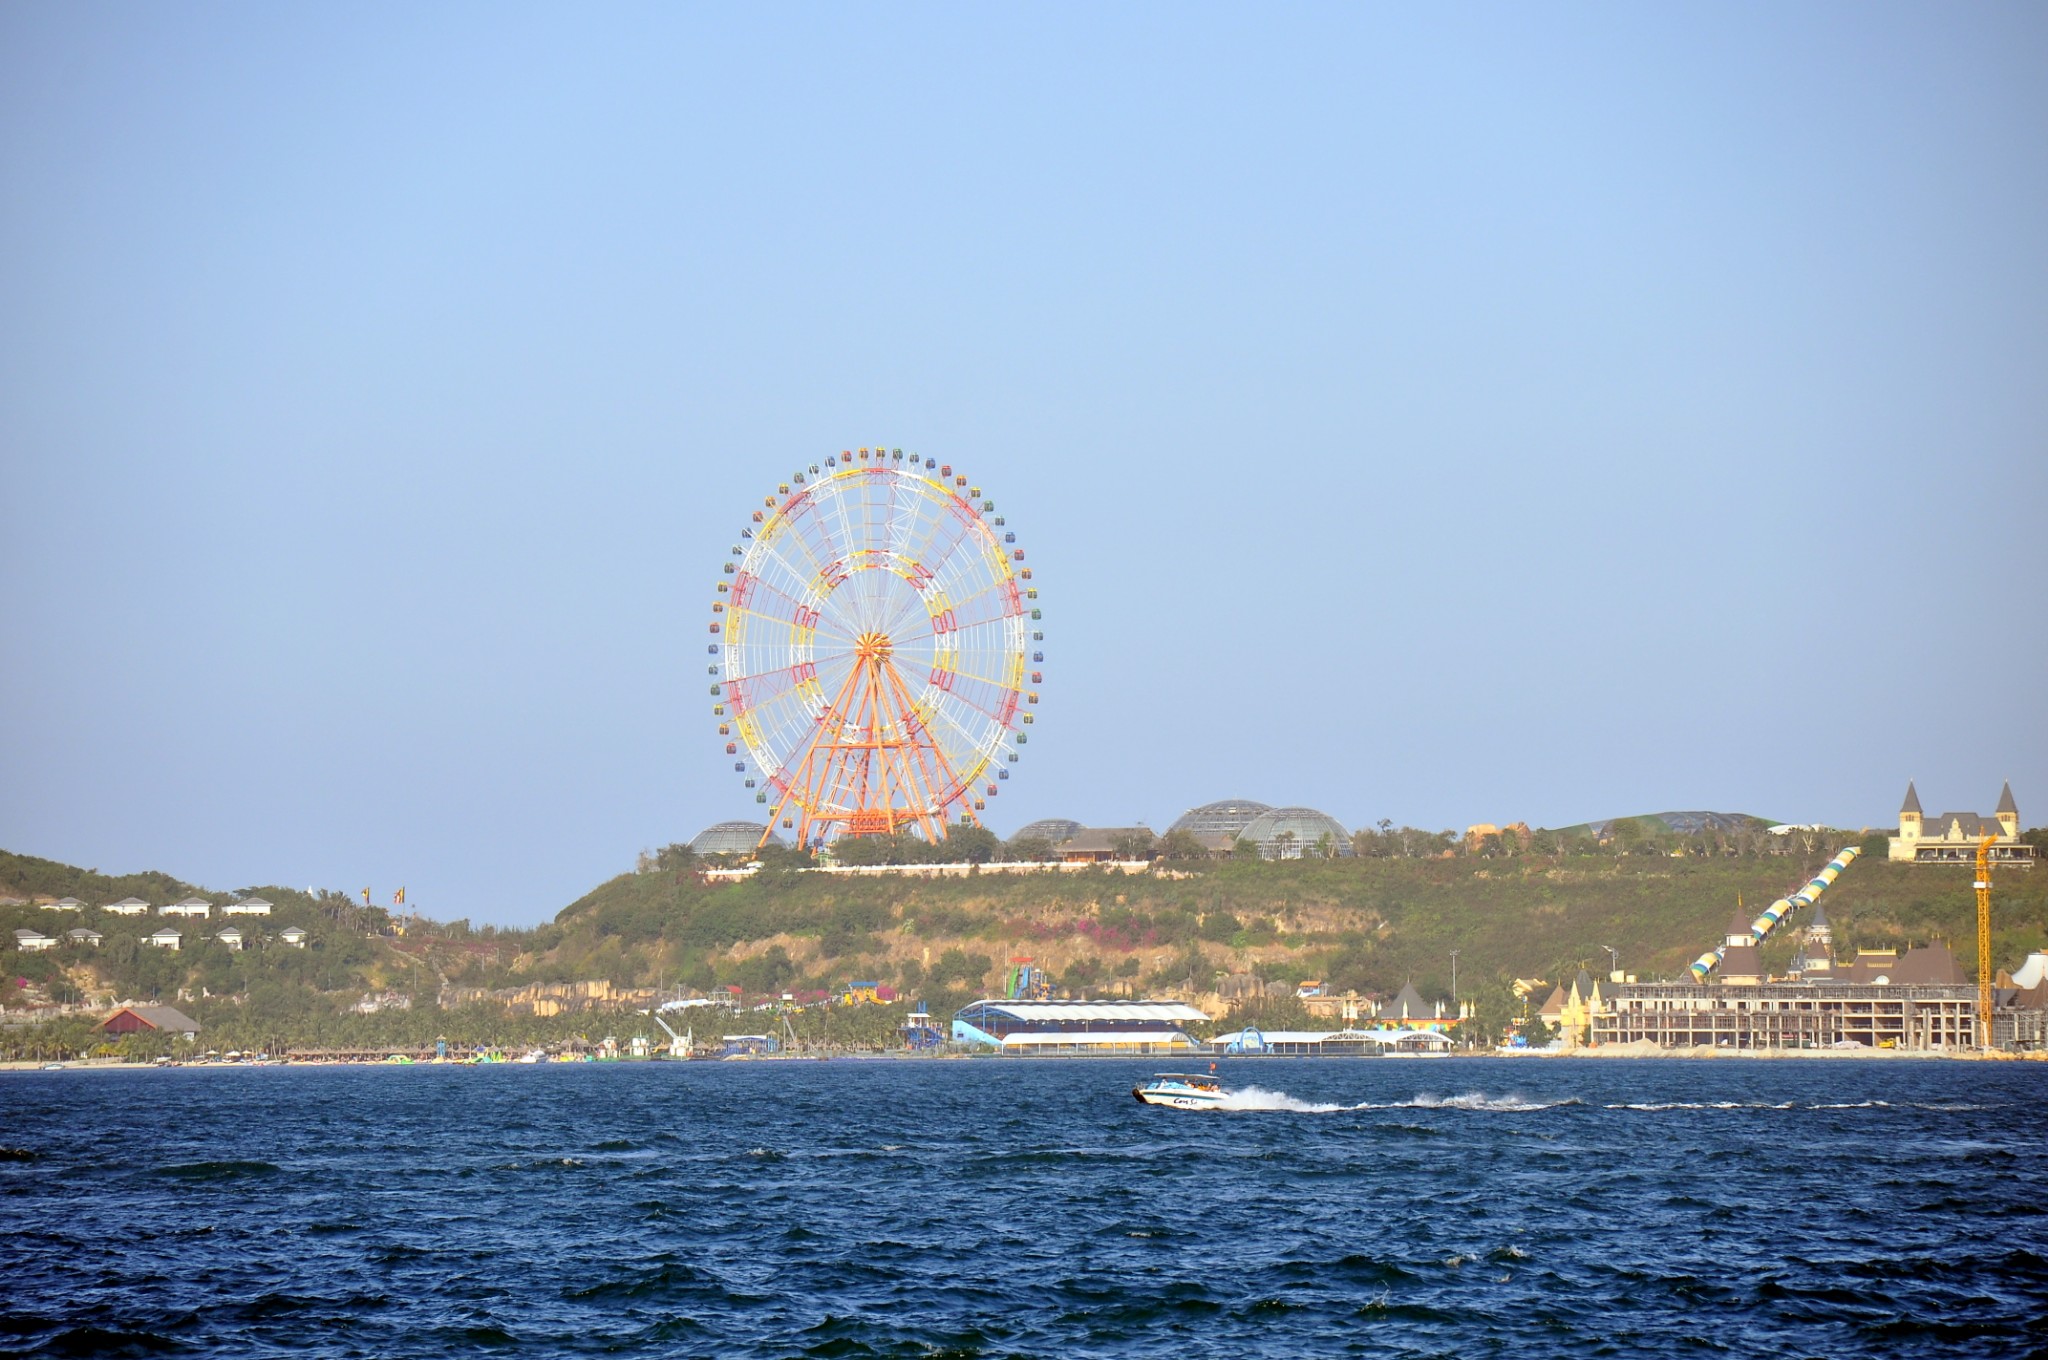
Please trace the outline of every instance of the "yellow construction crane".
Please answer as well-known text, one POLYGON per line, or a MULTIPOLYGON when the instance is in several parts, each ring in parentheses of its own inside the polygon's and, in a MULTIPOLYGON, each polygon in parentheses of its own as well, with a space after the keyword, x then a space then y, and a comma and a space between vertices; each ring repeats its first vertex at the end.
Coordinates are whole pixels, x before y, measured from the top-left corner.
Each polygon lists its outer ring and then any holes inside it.
POLYGON ((1986 1053, 1994 1049, 1992 971, 1990 933, 1990 869, 1989 850, 1996 840, 1995 836, 1986 836, 1981 840, 1976 853, 1976 875, 1974 884, 1977 904, 1977 929, 1979 976, 1978 1016, 1980 1045, 1986 1053))

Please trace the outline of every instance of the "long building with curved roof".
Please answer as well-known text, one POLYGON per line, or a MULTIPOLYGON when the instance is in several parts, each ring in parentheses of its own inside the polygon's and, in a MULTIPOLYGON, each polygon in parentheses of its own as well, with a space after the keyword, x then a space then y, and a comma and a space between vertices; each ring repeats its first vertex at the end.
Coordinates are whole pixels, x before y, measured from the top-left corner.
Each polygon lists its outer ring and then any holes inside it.
POLYGON ((1005 1053, 1079 1052, 1148 1054, 1185 1053, 1199 1046, 1184 1027, 1211 1019, 1204 1012, 1177 1001, 1075 1001, 983 999, 956 1011, 951 1028, 952 1040, 1005 1053))

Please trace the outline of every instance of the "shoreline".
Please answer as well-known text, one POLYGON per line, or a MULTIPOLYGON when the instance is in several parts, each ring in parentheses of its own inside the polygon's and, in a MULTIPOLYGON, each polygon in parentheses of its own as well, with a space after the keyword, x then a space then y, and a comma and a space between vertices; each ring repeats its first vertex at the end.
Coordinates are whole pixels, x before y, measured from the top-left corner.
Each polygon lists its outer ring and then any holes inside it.
MULTIPOLYGON (((836 1062, 843 1063, 976 1060, 1007 1065, 1053 1061, 1223 1061, 1223 1055, 1092 1054, 1084 1053, 1024 1055, 849 1052, 735 1059, 638 1058, 580 1062, 545 1061, 537 1063, 416 1060, 399 1064, 386 1061, 280 1060, 258 1063, 193 1061, 163 1064, 105 1059, 0 1061, 0 1073, 51 1072, 151 1072, 165 1070, 407 1070, 419 1068, 576 1067, 668 1066, 677 1064, 740 1061, 755 1064, 836 1062)), ((2048 1061, 2048 1050, 1986 1053, 1913 1050, 1718 1049, 1705 1047, 1658 1049, 1621 1044, 1552 1051, 1500 1051, 1376 1057, 1281 1057, 1270 1055, 1227 1055, 1232 1064, 1305 1061, 1320 1063, 1459 1061, 1483 1058, 1526 1060, 1580 1060, 1787 1061, 1950 1061, 1994 1063, 2048 1061)))

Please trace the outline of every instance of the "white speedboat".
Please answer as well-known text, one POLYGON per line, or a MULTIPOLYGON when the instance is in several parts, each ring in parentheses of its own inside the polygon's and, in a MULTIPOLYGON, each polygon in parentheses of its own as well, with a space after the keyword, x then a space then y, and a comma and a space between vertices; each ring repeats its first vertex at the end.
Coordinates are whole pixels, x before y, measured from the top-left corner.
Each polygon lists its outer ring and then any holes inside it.
POLYGON ((1149 1083, 1133 1088, 1134 1097, 1143 1103, 1181 1109, 1217 1108, 1229 1095, 1215 1077, 1195 1074, 1162 1073, 1149 1083))

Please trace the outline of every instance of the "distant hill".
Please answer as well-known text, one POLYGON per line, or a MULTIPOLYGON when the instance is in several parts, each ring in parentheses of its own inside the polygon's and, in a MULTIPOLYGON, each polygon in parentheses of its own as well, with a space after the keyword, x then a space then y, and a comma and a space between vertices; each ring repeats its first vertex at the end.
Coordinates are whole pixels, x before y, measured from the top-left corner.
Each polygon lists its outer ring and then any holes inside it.
POLYGON ((1647 822, 1661 823, 1664 829, 1682 836, 1691 836, 1707 830, 1730 834, 1763 829, 1779 823, 1752 814, 1705 811, 1672 811, 1598 820, 1558 829, 1569 835, 1589 835, 1602 840, 1610 838, 1619 824, 1629 822, 1640 824, 1647 822))

